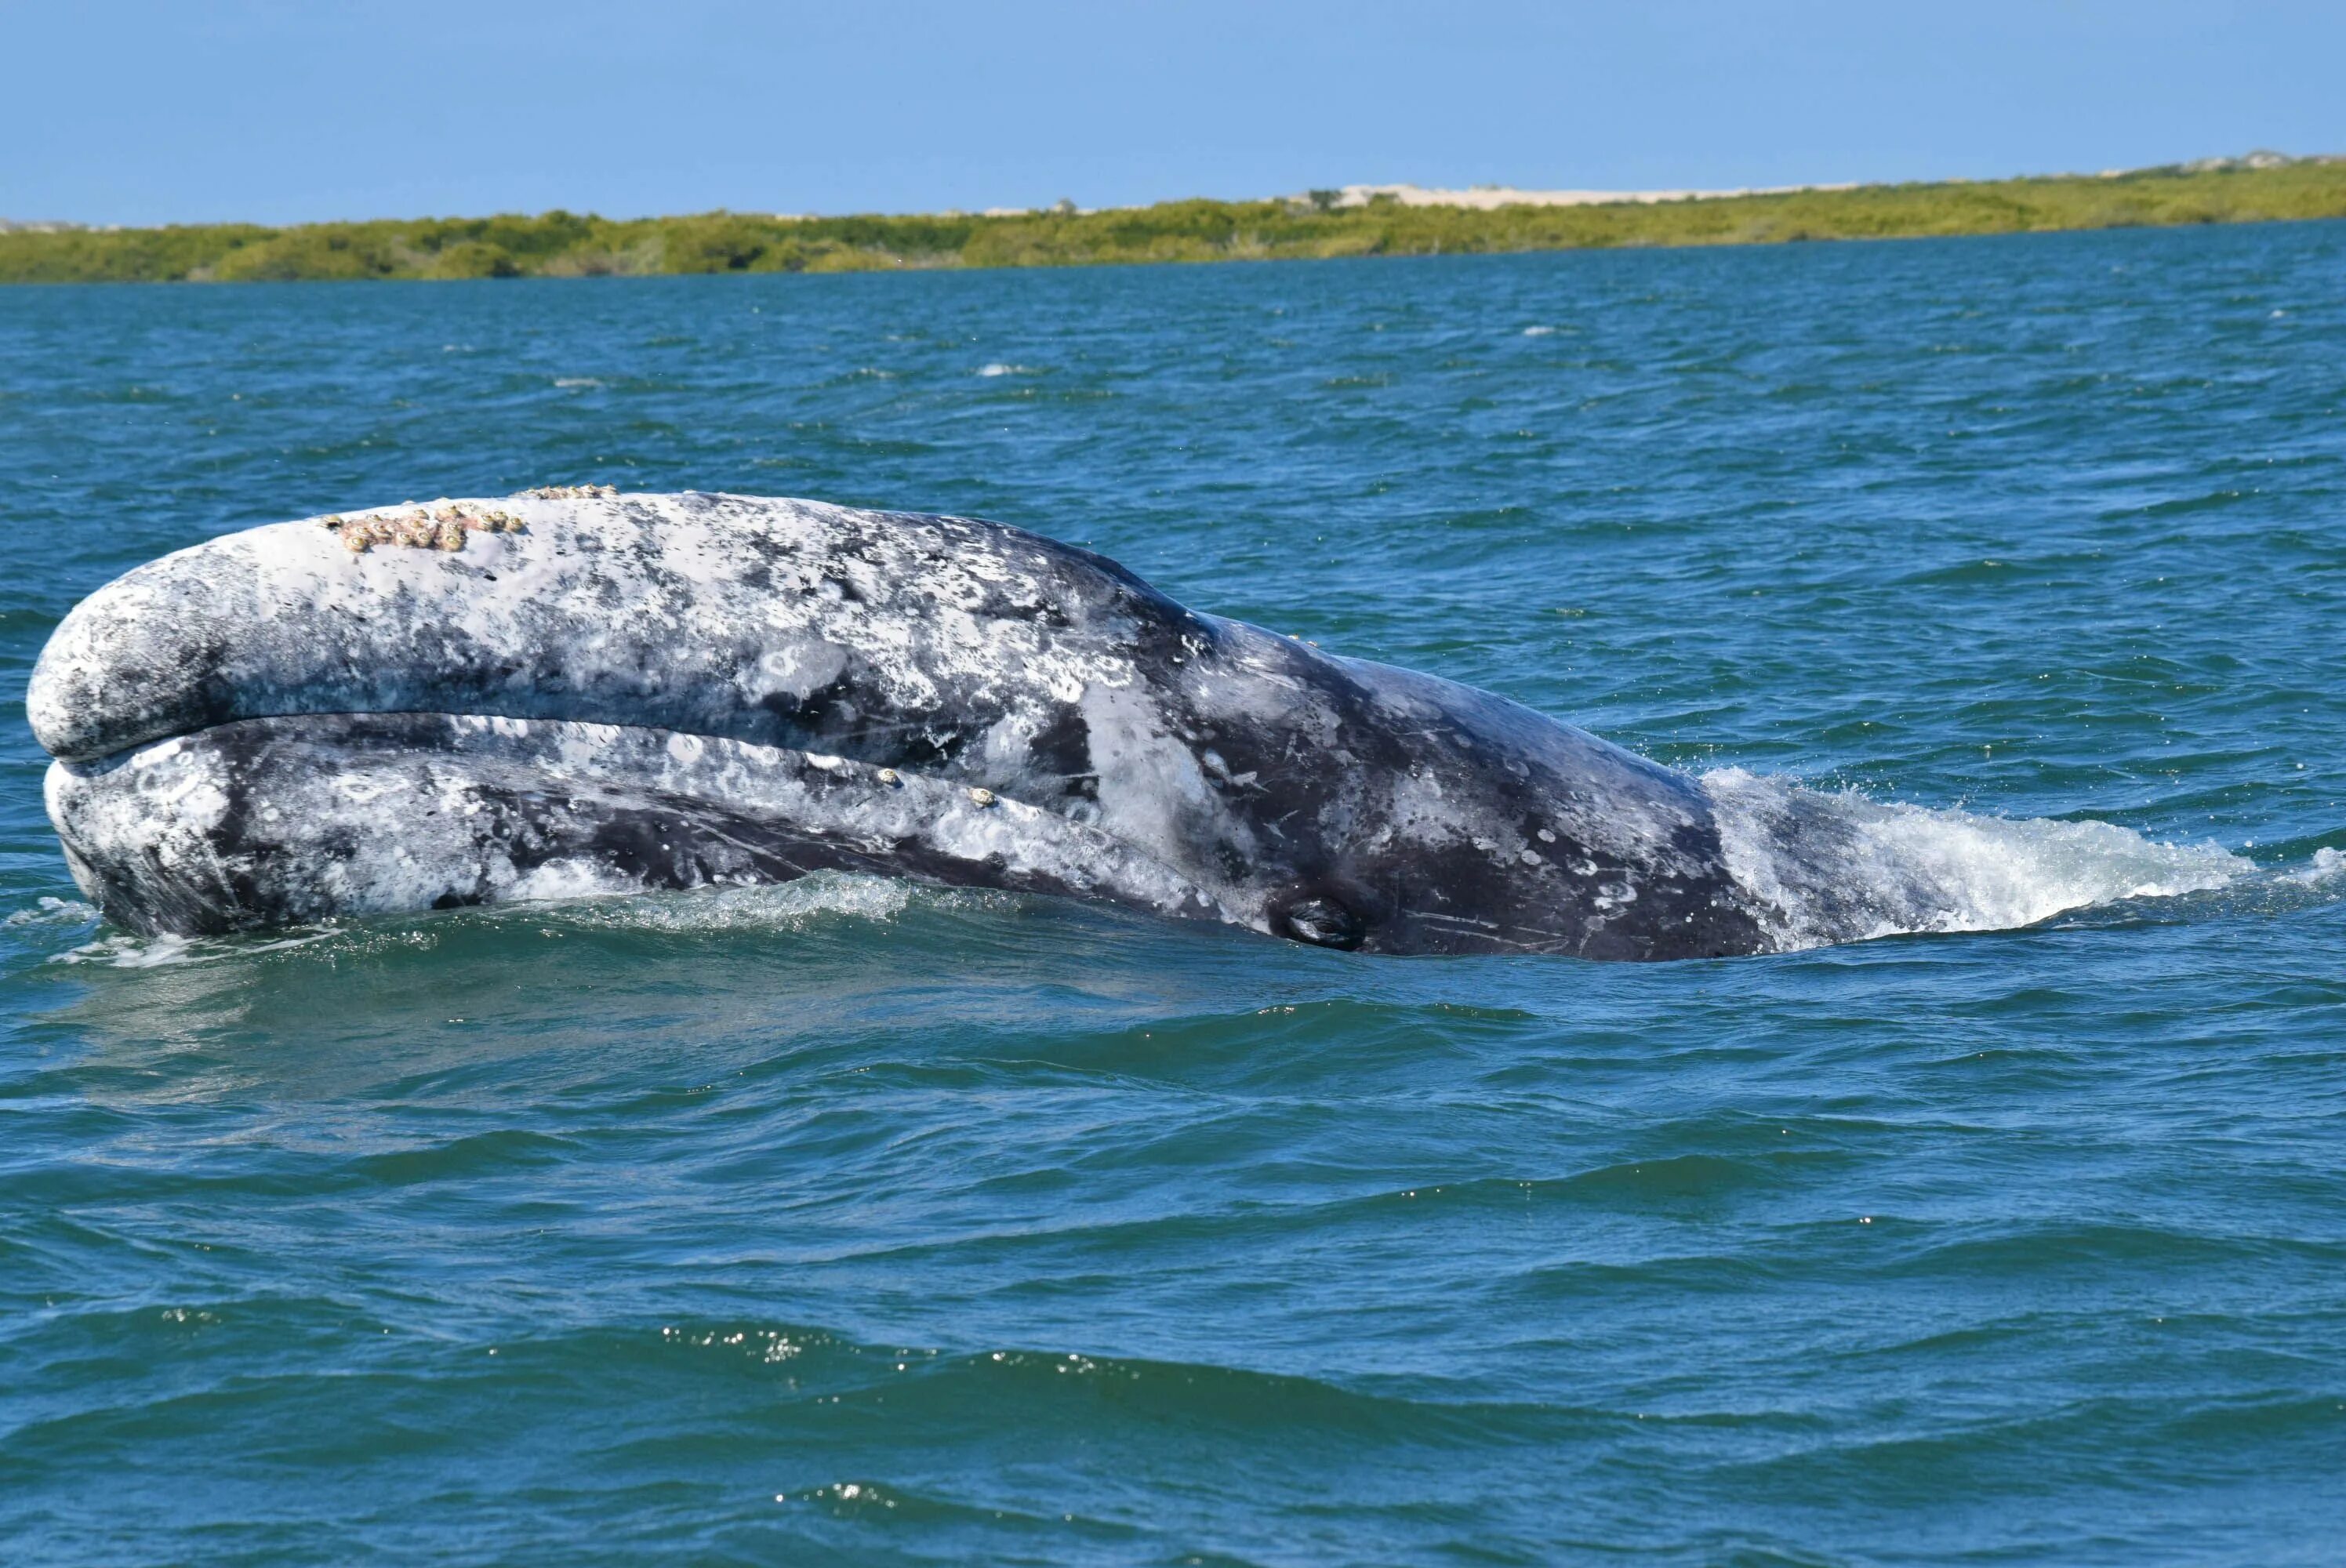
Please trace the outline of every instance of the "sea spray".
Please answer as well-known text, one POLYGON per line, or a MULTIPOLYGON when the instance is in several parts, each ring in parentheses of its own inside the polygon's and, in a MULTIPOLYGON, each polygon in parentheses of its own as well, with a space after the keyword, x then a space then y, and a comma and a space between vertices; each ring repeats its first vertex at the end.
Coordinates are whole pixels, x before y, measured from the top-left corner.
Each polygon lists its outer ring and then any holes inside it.
POLYGON ((2072 910, 2129 899, 2164 897, 2222 889, 2255 869, 2249 861, 2216 845, 2159 845, 2124 827, 2096 820, 2014 820, 1872 799, 1860 793, 1818 791, 1790 779, 1727 768, 1702 776, 1719 817, 1724 853, 1731 873, 1760 906, 1771 934, 1784 951, 1906 933, 1990 931, 2030 925, 2072 910))

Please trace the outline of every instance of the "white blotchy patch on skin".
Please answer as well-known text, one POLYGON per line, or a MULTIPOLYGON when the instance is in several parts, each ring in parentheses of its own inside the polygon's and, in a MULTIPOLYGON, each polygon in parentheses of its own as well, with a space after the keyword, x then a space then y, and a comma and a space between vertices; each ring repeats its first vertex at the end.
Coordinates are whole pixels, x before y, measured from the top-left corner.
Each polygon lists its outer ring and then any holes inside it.
POLYGON ((804 700, 839 678, 847 669, 850 657, 847 649, 819 638, 794 642, 760 656, 750 667, 752 675, 742 682, 745 701, 752 707, 778 697, 804 700))

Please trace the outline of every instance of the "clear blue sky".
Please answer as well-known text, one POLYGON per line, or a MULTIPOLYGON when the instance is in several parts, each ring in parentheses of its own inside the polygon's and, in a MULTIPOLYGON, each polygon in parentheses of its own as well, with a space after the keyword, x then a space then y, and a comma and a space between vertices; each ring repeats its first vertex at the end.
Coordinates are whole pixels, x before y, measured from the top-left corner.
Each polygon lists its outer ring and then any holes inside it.
POLYGON ((1264 195, 1355 181, 1619 188, 1936 178, 2136 166, 2258 148, 2346 152, 2346 5, 2089 0, 1490 3, 970 0, 569 1, 0 0, 0 216, 133 223, 243 218, 265 221, 566 208, 630 215, 710 209, 831 212, 1264 195))

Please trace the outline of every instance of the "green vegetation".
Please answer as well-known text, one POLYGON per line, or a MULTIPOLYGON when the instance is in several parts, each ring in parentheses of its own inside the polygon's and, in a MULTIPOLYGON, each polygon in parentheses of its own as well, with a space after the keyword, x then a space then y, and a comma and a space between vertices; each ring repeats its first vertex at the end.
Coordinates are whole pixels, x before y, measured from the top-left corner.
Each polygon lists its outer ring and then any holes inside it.
POLYGON ((323 223, 277 229, 241 224, 136 229, 0 229, 0 282, 421 279, 851 270, 1398 255, 1957 235, 2346 217, 2346 159, 2307 159, 2266 166, 2150 169, 2120 175, 1905 185, 1580 207, 1510 206, 1490 210, 1402 206, 1388 198, 1345 209, 1326 190, 1294 199, 1235 202, 1198 199, 1083 213, 1062 209, 1006 216, 785 218, 720 212, 677 218, 616 220, 556 211, 533 217, 323 223))

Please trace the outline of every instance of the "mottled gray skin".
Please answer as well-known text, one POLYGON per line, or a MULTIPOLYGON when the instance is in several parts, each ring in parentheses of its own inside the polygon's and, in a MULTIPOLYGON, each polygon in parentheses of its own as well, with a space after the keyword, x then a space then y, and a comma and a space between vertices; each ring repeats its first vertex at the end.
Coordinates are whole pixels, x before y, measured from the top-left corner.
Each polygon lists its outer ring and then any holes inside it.
POLYGON ((727 494, 499 501, 525 522, 522 532, 471 535, 458 552, 385 545, 353 555, 318 520, 234 534, 134 570, 75 609, 45 650, 26 698, 35 732, 53 755, 49 806, 78 878, 110 918, 139 931, 194 931, 565 893, 773 881, 829 867, 1098 898, 1336 947, 1388 952, 1535 952, 1647 960, 1760 951, 1770 944, 1724 863, 1710 803, 1692 780, 1505 700, 1439 678, 1327 654, 1251 626, 1189 612, 1103 557, 996 524, 727 494))

